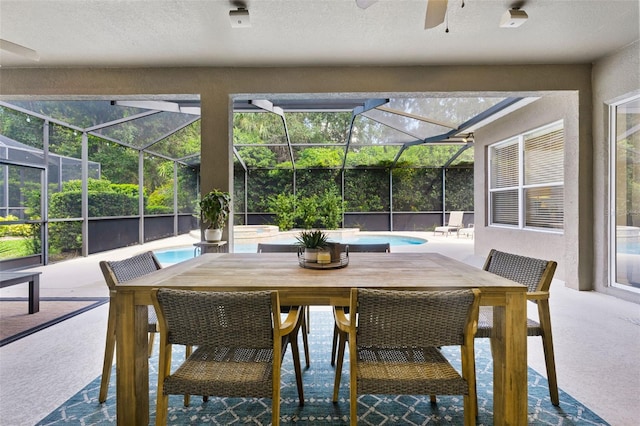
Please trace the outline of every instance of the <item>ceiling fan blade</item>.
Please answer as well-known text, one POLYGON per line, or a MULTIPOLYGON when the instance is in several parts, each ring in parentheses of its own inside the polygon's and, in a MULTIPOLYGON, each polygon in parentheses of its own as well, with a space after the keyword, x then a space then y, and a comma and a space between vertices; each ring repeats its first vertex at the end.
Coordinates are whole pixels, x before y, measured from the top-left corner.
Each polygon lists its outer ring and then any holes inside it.
POLYGON ((356 0, 356 3, 358 7, 362 9, 366 9, 378 1, 379 0, 356 0))
POLYGON ((447 9, 448 0, 427 0, 427 5, 425 23, 425 29, 430 29, 435 27, 439 25, 444 22, 447 9))
POLYGON ((0 39, 0 50, 3 50, 38 62, 40 58, 38 53, 34 50, 12 42, 8 41, 9 40, 0 39))

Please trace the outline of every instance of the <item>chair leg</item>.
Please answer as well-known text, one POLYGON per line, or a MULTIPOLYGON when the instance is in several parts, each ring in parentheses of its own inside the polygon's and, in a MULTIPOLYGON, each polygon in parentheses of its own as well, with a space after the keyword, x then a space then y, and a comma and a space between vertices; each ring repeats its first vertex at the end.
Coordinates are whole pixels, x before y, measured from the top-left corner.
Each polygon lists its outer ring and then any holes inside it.
MULTIPOLYGON (((185 346, 185 359, 187 359, 192 353, 192 346, 185 346)), ((190 395, 186 394, 184 396, 184 406, 187 407, 190 405, 190 395)), ((207 402, 208 400, 208 396, 203 396, 203 402, 207 402)))
POLYGON ((158 375, 156 407, 156 426, 163 426, 167 424, 168 396, 164 392, 164 379, 170 374, 171 362, 171 353, 172 349, 171 345, 163 345, 162 338, 160 341, 158 375))
POLYGON ((464 411, 463 415, 464 419, 464 426, 471 426, 476 425, 476 417, 475 410, 470 406, 472 397, 475 401, 475 397, 467 395, 463 397, 464 401, 464 411))
POLYGON ((301 316, 298 324, 289 339, 291 346, 291 350, 293 359, 294 369, 296 379, 296 383, 299 399, 299 406, 304 406, 304 395, 302 381, 302 374, 299 353, 299 348, 297 339, 299 330, 301 326, 301 324, 305 322, 304 316, 301 316))
POLYGON ((345 347, 347 339, 347 334, 342 332, 338 332, 337 336, 338 340, 338 347, 335 372, 334 387, 333 396, 332 400, 334 403, 338 401, 338 397, 342 370, 344 357, 345 347))
POLYGON ((155 334, 154 332, 149 332, 148 349, 148 357, 150 358, 152 354, 153 350, 153 346, 155 334))
POLYGON ((557 381, 551 326, 550 315, 548 300, 538 300, 538 306, 540 325, 542 332, 542 340, 546 366, 549 390, 551 402, 555 406, 559 406, 559 395, 557 381))
MULTIPOLYGON (((281 390, 280 386, 281 372, 281 359, 279 360, 274 359, 273 372, 273 381, 272 404, 272 426, 280 426, 280 406, 281 390)), ((299 359, 299 354, 295 354, 294 362, 297 358, 298 368, 300 364, 299 359)), ((297 338, 297 329, 294 333, 296 335, 293 337, 297 338)), ((292 349, 293 352, 293 346, 292 349)))
POLYGON ((168 395, 163 395, 159 394, 157 399, 156 408, 156 426, 163 426, 167 424, 168 397, 168 395))
MULTIPOLYGON (((358 403, 357 384, 356 369, 354 365, 355 356, 350 354, 350 375, 349 395, 350 417, 350 426, 357 426, 358 424, 357 407, 358 403)), ((350 344, 350 353, 352 348, 356 346, 350 344)))
POLYGON ((310 356, 308 340, 309 326, 308 327, 309 321, 309 307, 304 305, 302 315, 302 332, 303 346, 305 354, 305 358, 306 368, 310 368, 310 356))
POLYGON ((106 337, 106 341, 102 375, 99 394, 99 402, 104 403, 107 398, 108 388, 109 384, 115 349, 116 334, 115 333, 115 303, 110 303, 106 337))
POLYGON ((338 339, 338 335, 339 331, 337 326, 338 325, 334 324, 334 328, 332 340, 331 362, 331 366, 335 366, 336 352, 337 345, 338 339))

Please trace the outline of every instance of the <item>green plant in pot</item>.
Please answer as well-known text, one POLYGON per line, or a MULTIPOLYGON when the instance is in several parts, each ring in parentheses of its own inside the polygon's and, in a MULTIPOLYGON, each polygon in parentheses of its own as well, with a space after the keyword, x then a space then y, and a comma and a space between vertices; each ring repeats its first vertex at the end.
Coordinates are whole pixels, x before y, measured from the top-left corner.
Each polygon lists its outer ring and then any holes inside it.
POLYGON ((311 230, 309 231, 303 231, 298 235, 296 236, 297 244, 305 248, 305 260, 309 262, 317 262, 317 253, 324 250, 329 246, 328 237, 322 230, 311 230))
POLYGON ((227 192, 214 189, 202 197, 199 204, 201 222, 206 225, 204 237, 206 241, 220 241, 222 237, 222 231, 225 225, 231 209, 231 195, 227 192))

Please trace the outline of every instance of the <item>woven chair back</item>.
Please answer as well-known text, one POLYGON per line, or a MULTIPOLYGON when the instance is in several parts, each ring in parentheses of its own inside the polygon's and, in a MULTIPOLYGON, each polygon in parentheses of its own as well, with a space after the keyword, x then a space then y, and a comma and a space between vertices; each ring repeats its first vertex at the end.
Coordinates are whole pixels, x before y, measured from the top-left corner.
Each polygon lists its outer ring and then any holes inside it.
POLYGON ((432 291, 403 291, 364 289, 358 289, 357 298, 357 347, 418 347, 456 345, 463 345, 465 329, 476 296, 472 290, 432 291))
POLYGON ((499 251, 495 250, 491 250, 484 267, 487 271, 527 286, 529 292, 540 291, 548 291, 556 266, 556 262, 538 259, 499 251))
POLYGON ((354 244, 349 243, 344 245, 349 248, 348 249, 349 252, 368 252, 389 253, 390 251, 390 243, 388 243, 354 244))
POLYGON ((298 252, 300 247, 300 246, 293 244, 276 244, 262 243, 258 243, 257 252, 260 253, 271 253, 294 252, 298 252))
POLYGON ((162 268, 152 251, 148 251, 120 261, 102 261, 100 264, 108 286, 111 287, 123 282, 129 281, 155 271, 162 268))
POLYGON ((272 307, 271 291, 239 292, 218 292, 159 289, 157 295, 159 306, 167 326, 168 343, 172 344, 234 348, 267 349, 270 353, 273 348, 272 307))

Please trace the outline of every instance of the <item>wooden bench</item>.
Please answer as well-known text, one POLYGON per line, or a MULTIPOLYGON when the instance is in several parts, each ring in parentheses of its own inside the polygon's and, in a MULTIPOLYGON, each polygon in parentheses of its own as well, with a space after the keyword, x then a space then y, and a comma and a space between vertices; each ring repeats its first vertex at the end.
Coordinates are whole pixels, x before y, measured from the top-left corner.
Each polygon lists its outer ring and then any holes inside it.
POLYGON ((19 271, 17 272, 0 272, 0 288, 8 287, 14 285, 27 282, 29 283, 29 315, 39 311, 39 277, 42 272, 24 271, 19 271))

